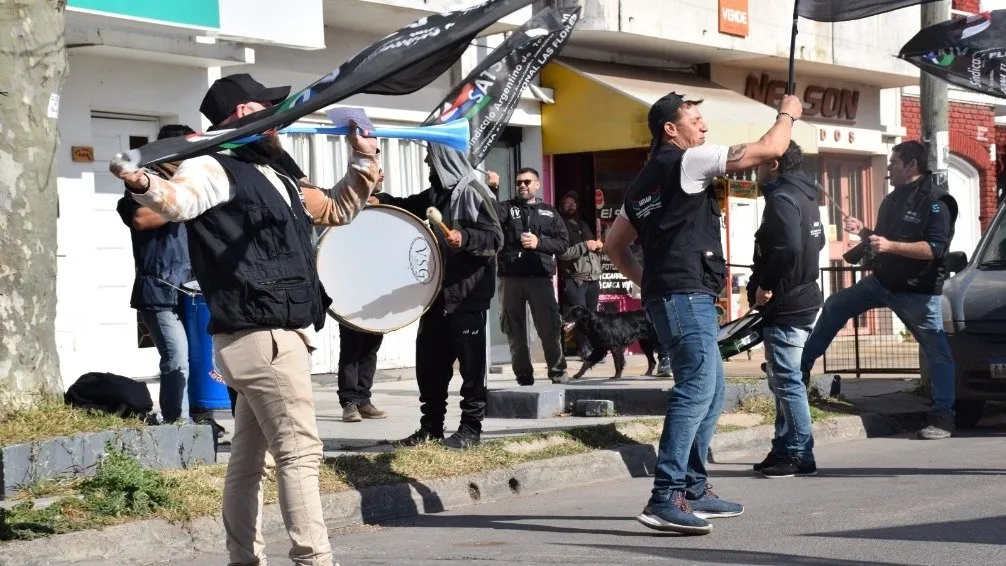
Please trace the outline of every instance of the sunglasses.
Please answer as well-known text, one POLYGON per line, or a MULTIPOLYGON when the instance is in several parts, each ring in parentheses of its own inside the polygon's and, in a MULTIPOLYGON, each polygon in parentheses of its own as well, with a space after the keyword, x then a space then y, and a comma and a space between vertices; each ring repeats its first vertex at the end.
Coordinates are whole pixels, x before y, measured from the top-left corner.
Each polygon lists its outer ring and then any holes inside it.
POLYGON ((527 185, 531 185, 534 181, 533 179, 523 179, 521 180, 517 180, 516 183, 519 186, 527 185))

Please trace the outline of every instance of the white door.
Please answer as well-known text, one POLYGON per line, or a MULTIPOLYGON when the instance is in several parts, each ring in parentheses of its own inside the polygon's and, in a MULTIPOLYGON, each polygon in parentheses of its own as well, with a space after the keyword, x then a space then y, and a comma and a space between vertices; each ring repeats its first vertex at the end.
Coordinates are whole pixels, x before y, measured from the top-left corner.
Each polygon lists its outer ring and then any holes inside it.
POLYGON ((92 306, 88 340, 91 371, 108 371, 135 378, 159 375, 159 356, 149 340, 144 340, 144 347, 140 347, 140 332, 136 311, 130 308, 130 298, 134 275, 134 264, 129 230, 116 213, 117 202, 124 196, 125 185, 108 171, 109 161, 116 153, 141 146, 156 139, 158 125, 156 121, 92 118, 94 192, 91 228, 87 235, 90 251, 90 275, 93 285, 92 306))
POLYGON ((979 220, 980 206, 979 196, 980 192, 979 173, 971 164, 951 154, 948 160, 948 177, 949 191, 956 201, 959 208, 958 218, 955 224, 955 234, 950 247, 950 251, 963 251, 971 258, 978 243, 981 233, 979 220))

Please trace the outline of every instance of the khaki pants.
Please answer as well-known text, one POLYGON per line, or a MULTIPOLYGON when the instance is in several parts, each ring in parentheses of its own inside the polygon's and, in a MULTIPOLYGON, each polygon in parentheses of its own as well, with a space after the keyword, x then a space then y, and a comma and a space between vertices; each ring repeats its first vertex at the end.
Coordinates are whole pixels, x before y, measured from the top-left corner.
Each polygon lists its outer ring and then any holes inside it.
POLYGON ((320 500, 318 477, 323 450, 317 429, 310 375, 310 354, 300 335, 291 330, 271 329, 214 335, 216 364, 226 383, 239 392, 235 413, 235 425, 223 496, 223 520, 231 566, 264 566, 266 562, 262 532, 263 483, 267 450, 275 459, 280 509, 292 543, 290 557, 295 565, 332 566, 332 555, 320 500))

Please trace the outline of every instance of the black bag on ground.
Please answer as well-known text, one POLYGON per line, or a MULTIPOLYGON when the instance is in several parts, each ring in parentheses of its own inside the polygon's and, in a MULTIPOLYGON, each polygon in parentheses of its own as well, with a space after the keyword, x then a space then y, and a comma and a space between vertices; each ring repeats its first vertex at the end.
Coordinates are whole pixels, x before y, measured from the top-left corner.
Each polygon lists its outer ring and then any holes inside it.
POLYGON ((74 407, 99 410, 124 417, 145 417, 153 410, 153 402, 146 384, 117 374, 98 372, 92 372, 83 375, 69 387, 64 396, 65 403, 74 407))

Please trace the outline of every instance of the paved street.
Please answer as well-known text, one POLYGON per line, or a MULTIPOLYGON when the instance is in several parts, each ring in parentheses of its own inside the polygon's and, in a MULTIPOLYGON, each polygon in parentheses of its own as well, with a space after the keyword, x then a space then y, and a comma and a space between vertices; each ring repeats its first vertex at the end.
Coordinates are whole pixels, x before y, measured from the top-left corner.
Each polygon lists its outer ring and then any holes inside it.
MULTIPOLYGON (((907 438, 878 439, 822 446, 816 453, 823 473, 815 478, 774 480, 753 477, 748 468, 753 458, 735 464, 713 466, 714 485, 723 496, 739 498, 748 506, 744 516, 716 521, 713 534, 699 538, 664 535, 644 528, 633 519, 648 496, 651 479, 641 478, 528 496, 375 527, 362 527, 332 534, 332 542, 342 566, 417 564, 578 564, 804 564, 820 566, 942 564, 1001 564, 1006 540, 1006 519, 1001 501, 1006 501, 1004 442, 1006 429, 986 429, 973 436, 927 443, 907 438)), ((270 564, 288 564, 286 540, 269 540, 270 564)), ((225 564, 221 554, 171 560, 173 564, 199 566, 225 564)))

